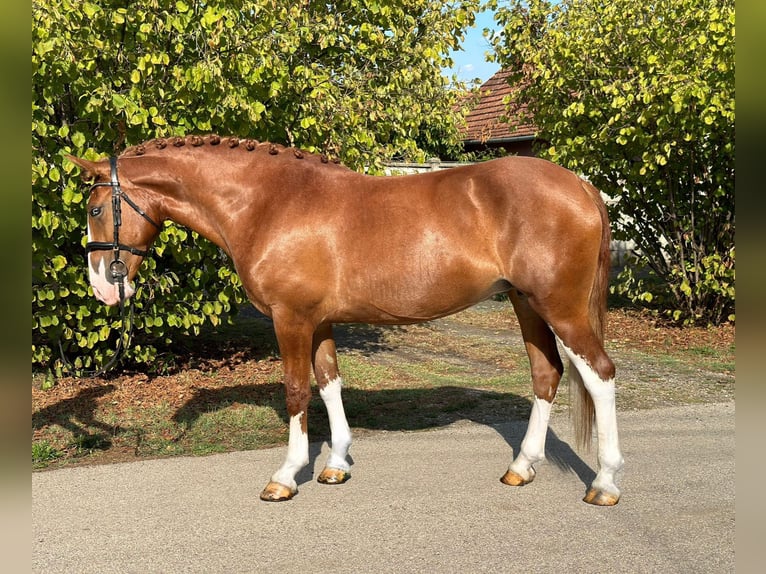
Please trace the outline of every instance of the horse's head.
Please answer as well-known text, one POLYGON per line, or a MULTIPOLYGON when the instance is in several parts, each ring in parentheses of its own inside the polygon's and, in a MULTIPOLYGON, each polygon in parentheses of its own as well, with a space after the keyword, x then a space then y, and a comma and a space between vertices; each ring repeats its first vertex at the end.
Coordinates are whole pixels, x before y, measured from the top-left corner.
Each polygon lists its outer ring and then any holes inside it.
POLYGON ((66 157, 82 169, 83 178, 92 182, 87 203, 87 219, 88 241, 86 248, 90 283, 97 299, 108 305, 115 305, 131 297, 136 292, 131 283, 151 244, 161 230, 157 207, 150 200, 149 194, 144 188, 132 184, 129 178, 118 172, 118 163, 116 157, 94 162, 71 156, 66 157))

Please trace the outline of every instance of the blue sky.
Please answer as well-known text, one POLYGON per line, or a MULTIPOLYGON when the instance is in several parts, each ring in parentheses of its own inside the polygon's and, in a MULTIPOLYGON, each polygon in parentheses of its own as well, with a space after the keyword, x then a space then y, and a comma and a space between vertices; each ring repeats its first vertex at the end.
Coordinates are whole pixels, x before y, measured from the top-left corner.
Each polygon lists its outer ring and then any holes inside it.
POLYGON ((499 68, 499 64, 486 62, 485 52, 491 51, 490 45, 483 35, 483 28, 496 28, 493 18, 493 13, 488 11, 477 14, 475 26, 467 31, 462 50, 453 52, 452 57, 455 63, 454 68, 444 70, 445 75, 450 76, 456 72, 459 79, 467 82, 478 77, 482 83, 489 79, 499 68))

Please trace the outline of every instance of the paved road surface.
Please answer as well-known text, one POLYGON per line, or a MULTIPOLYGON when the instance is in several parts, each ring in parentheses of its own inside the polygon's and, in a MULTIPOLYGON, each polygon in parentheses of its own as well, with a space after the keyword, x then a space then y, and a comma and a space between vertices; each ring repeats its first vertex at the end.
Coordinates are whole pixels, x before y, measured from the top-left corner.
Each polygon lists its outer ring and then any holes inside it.
MULTIPOLYGON (((467 422, 428 432, 387 432, 357 439, 351 449, 354 462, 351 481, 341 486, 319 485, 308 471, 299 476, 300 492, 291 503, 262 503, 257 495, 284 456, 284 448, 193 458, 181 458, 33 473, 33 573, 297 573, 304 572, 389 573, 572 572, 583 573, 734 572, 735 490, 735 430, 734 403, 620 413, 620 429, 626 467, 622 480, 623 498, 615 508, 595 508, 580 501, 593 474, 594 454, 575 454, 568 446, 572 433, 566 413, 554 416, 548 442, 548 461, 539 468, 535 482, 523 488, 506 487, 499 482, 526 426, 518 423, 489 427, 467 422)), ((328 449, 324 444, 312 444, 313 472, 320 472, 328 449)))

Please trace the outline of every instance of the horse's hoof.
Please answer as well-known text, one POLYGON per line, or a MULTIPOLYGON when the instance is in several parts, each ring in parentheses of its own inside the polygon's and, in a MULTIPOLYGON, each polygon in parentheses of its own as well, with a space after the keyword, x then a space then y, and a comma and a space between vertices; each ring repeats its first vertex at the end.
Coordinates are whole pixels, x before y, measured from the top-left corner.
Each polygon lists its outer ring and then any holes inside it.
POLYGON ((292 499, 297 492, 297 490, 293 490, 286 486, 271 480, 263 490, 260 495, 260 499, 269 502, 279 502, 292 499))
POLYGON ((534 470, 530 468, 530 476, 527 480, 520 475, 514 472, 509 469, 501 479, 500 478, 501 482, 507 485, 514 486, 522 486, 528 484, 532 482, 535 476, 534 470))
POLYGON ((584 502, 599 506, 613 506, 617 504, 619 500, 619 494, 610 493, 591 487, 588 490, 583 500, 584 502))
POLYGON ((334 468, 324 468, 320 475, 318 476, 317 480, 319 483, 332 485, 345 483, 347 481, 351 478, 351 474, 345 470, 334 468))

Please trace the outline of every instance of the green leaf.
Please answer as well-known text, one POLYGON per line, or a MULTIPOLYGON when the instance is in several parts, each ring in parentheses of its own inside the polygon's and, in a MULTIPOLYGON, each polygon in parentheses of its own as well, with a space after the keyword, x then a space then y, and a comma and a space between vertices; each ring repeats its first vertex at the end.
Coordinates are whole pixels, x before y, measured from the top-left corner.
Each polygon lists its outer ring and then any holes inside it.
POLYGON ((53 257, 51 261, 52 266, 55 271, 59 271, 65 268, 67 263, 66 258, 62 255, 58 255, 53 257))
POLYGON ((102 9, 96 5, 89 2, 84 2, 82 6, 83 10, 85 14, 88 18, 92 18, 102 9))
POLYGON ((78 131, 72 134, 71 139, 74 146, 78 148, 82 148, 86 142, 84 134, 78 131))
POLYGON ((112 102, 114 106, 117 110, 121 110, 125 108, 127 104, 126 99, 121 95, 116 93, 112 95, 112 102))

